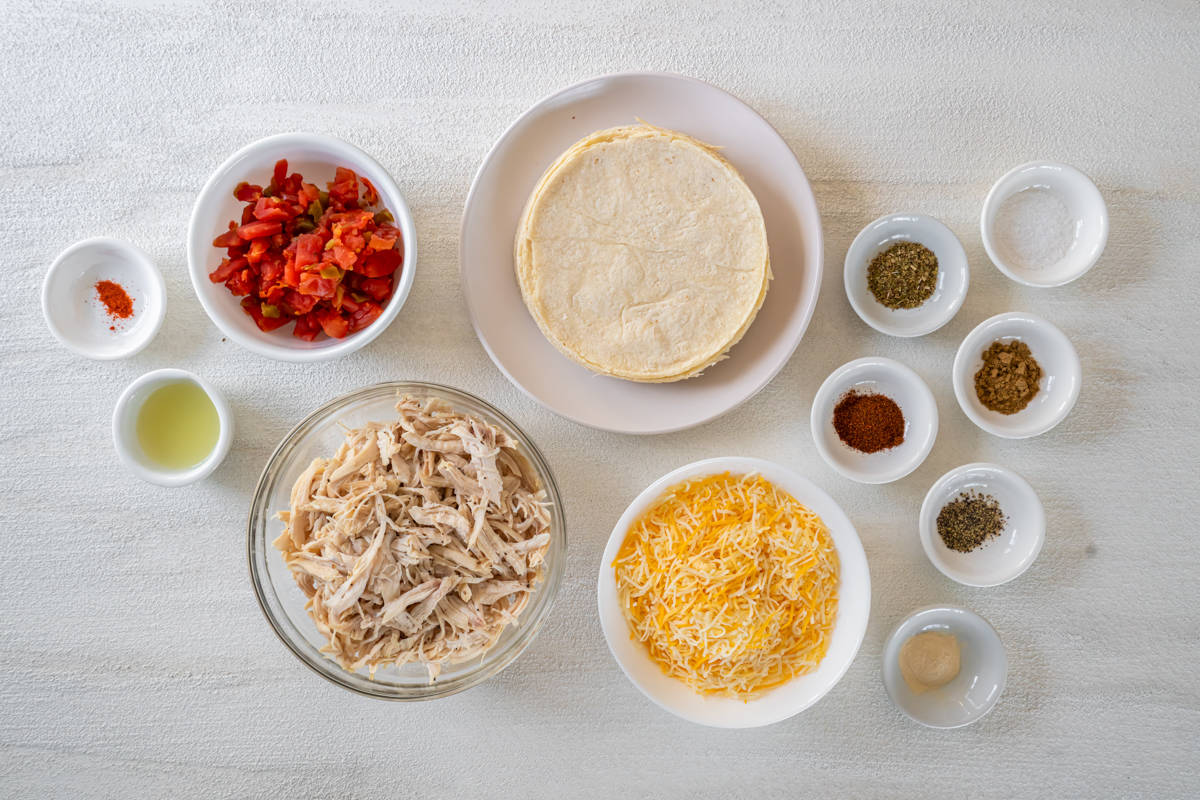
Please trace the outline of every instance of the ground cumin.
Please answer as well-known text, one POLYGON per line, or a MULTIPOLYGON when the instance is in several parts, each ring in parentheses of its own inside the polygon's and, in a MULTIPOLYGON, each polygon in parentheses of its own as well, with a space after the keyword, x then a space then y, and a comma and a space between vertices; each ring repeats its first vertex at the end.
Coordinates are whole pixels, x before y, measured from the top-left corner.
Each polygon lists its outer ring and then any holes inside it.
POLYGON ((842 396, 835 407, 833 417, 833 426, 842 442, 863 453, 873 453, 899 445, 904 442, 905 421, 900 408, 892 399, 884 395, 859 393, 852 390, 842 396))
POLYGON ((1027 344, 1021 341, 1014 340, 1006 343, 995 341, 982 354, 983 365, 974 375, 975 389, 980 402, 989 409, 1007 415, 1016 413, 1024 409, 1038 392, 1042 371, 1027 344))

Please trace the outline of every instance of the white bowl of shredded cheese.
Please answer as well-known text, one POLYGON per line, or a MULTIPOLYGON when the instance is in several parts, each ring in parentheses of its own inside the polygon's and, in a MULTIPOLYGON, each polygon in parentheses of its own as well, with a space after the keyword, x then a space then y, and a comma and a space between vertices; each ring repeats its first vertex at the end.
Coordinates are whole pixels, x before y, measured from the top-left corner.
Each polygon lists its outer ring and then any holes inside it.
POLYGON ((662 708, 686 720, 713 727, 746 728, 767 725, 787 719, 813 705, 839 681, 854 660, 865 633, 870 609, 870 577, 865 554, 852 522, 831 497, 807 479, 785 467, 758 458, 722 457, 698 461, 673 471, 651 484, 631 503, 614 528, 604 553, 598 577, 598 606, 601 625, 609 648, 621 669, 640 691, 662 708), (727 472, 735 475, 759 475, 792 497, 823 520, 838 557, 837 609, 827 650, 815 668, 746 700, 737 697, 699 693, 681 680, 668 675, 651 656, 645 645, 632 637, 619 594, 614 563, 632 525, 671 488, 684 481, 727 472))

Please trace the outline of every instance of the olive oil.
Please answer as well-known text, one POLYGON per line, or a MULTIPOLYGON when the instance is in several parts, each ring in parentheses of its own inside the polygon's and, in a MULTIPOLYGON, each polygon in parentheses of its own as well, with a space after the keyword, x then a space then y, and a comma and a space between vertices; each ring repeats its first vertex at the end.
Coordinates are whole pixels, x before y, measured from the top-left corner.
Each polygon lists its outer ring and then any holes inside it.
POLYGON ((139 411, 136 424, 138 442, 146 458, 159 467, 172 470, 183 470, 196 466, 212 452, 219 438, 220 424, 216 408, 207 393, 193 381, 181 380, 164 385, 156 389, 149 395, 139 411))

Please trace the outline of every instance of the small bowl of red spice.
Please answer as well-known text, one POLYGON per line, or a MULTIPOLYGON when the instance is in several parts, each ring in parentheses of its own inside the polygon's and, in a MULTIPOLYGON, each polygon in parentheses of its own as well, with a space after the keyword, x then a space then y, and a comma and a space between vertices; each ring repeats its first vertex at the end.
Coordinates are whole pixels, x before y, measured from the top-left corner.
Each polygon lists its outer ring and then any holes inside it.
POLYGON ((309 133, 287 133, 258 140, 235 153, 215 171, 197 197, 188 230, 188 270, 198 298, 212 321, 227 337, 257 354, 285 361, 312 362, 335 358, 359 349, 380 335, 397 316, 413 284, 416 256, 414 220, 395 182, 378 162, 357 147, 336 138, 309 133))
POLYGON ((114 238, 98 237, 79 242, 64 250, 52 263, 43 280, 41 298, 42 310, 51 333, 67 348, 86 357, 99 360, 114 360, 132 356, 146 347, 159 331, 165 315, 166 295, 162 274, 147 254, 135 246, 114 238))
POLYGON ((814 399, 811 414, 811 426, 815 445, 824 460, 841 475, 861 483, 876 484, 892 482, 909 474, 923 462, 931 450, 938 431, 938 412, 936 402, 927 385, 913 370, 894 360, 881 357, 867 357, 852 361, 838 368, 822 384, 814 399))

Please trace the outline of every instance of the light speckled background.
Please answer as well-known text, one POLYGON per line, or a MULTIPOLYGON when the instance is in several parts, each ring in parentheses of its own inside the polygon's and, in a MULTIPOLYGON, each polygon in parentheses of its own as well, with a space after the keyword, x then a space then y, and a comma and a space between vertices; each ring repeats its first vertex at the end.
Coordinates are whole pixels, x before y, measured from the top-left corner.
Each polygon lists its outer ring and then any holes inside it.
POLYGON ((4 544, 0 609, 0 795, 19 797, 833 796, 1194 796, 1200 793, 1196 509, 1200 176, 1200 8, 1194 2, 1156 3, 813 3, 801 14, 758 4, 673 8, 653 2, 472 5, 428 0, 386 10, 379 4, 14 3, 0 18, 0 257, 4 270, 0 524, 4 544), (825 286, 810 330, 787 367, 759 397, 728 416, 688 433, 641 439, 596 433, 547 414, 505 382, 474 339, 458 284, 457 241, 461 206, 476 166, 507 123, 541 96, 586 76, 639 68, 685 72, 735 92, 780 129, 812 180, 826 229, 825 286), (308 673, 271 634, 248 587, 243 530, 249 492, 271 448, 302 415, 333 395, 386 378, 436 379, 476 392, 511 413, 545 450, 566 495, 572 550, 554 618, 519 662, 486 685, 434 704, 395 705, 349 695, 308 673), (759 731, 724 732, 692 727, 651 706, 623 677, 606 651, 594 612, 595 567, 613 520, 642 486, 680 463, 725 452, 771 457, 824 485, 856 521, 873 568, 873 616, 859 659, 835 690, 803 716, 759 731), (194 299, 185 272, 184 237, 192 199, 209 172, 233 149, 264 135, 301 128, 342 136, 374 154, 397 179, 415 212, 422 253, 413 294, 395 324, 364 352, 316 368, 268 362, 223 341, 194 299), (1026 290, 1003 278, 985 259, 975 222, 986 188, 1007 168, 1034 157, 1061 158, 1091 174, 1109 202, 1113 231, 1103 261, 1082 281, 1056 290, 1026 290), (1077 344, 1086 376, 1080 403, 1064 425, 1033 441, 1005 442, 974 429, 954 403, 948 372, 958 340, 987 315, 1025 309, 1053 319, 1077 344), (813 452, 806 416, 815 387, 840 362, 875 352, 907 362, 933 386, 943 417, 931 458, 910 477, 885 487, 858 486, 833 474, 813 452), (969 460, 996 460, 1028 476, 1045 501, 1050 531, 1041 558, 1025 576, 1005 587, 975 591, 948 582, 922 556, 914 525, 924 491, 943 471, 969 460), (964 603, 994 623, 1011 654, 1009 689, 992 715, 967 730, 934 733, 908 722, 888 702, 877 675, 884 635, 908 610, 932 602, 964 603), (856 231, 878 215, 906 208, 940 217, 962 238, 973 267, 971 294, 951 325, 915 342, 874 334, 854 316, 841 290, 841 259, 856 231), (148 249, 164 271, 170 303, 165 327, 148 351, 121 363, 85 362, 55 344, 37 312, 37 287, 52 256, 71 242, 97 233, 118 236, 148 249), (205 484, 171 491, 137 482, 116 464, 107 421, 120 388, 142 372, 167 365, 191 368, 226 390, 237 414, 239 438, 226 464, 205 484))

